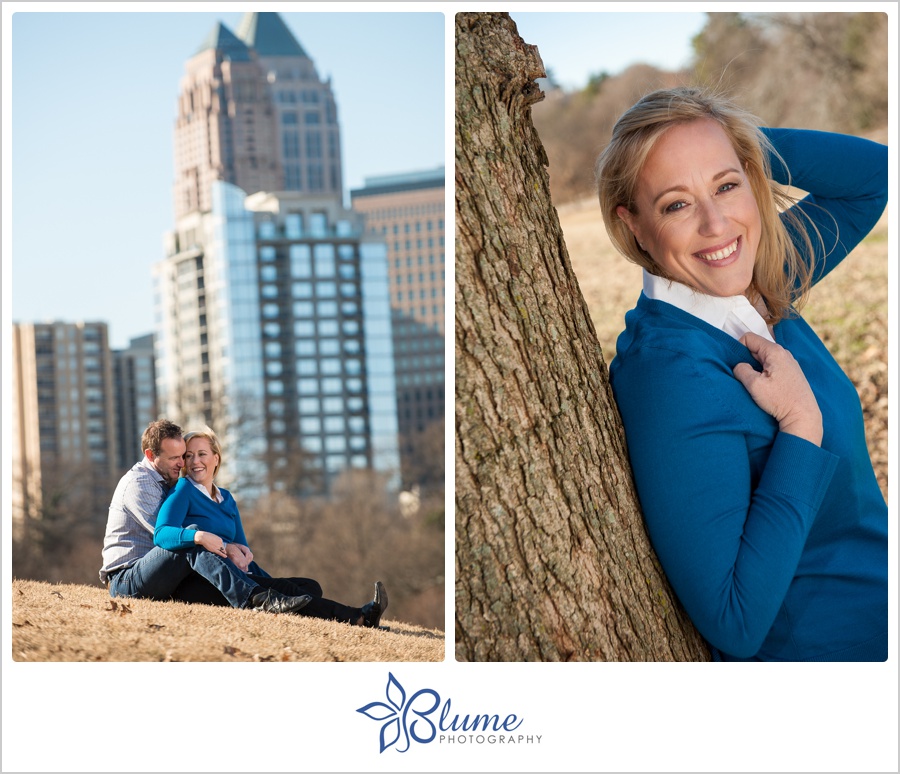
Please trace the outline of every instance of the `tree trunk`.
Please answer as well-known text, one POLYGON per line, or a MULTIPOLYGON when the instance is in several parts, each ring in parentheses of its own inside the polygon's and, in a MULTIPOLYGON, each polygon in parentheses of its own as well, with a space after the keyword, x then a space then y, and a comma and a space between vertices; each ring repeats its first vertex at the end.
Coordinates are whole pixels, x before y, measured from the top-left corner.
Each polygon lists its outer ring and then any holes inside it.
POLYGON ((628 464, 623 430, 608 382, 608 371, 567 253, 555 209, 551 205, 545 153, 531 121, 531 105, 543 96, 533 79, 545 76, 537 48, 524 44, 508 14, 462 13, 456 15, 456 625, 457 659, 482 661, 591 660, 626 661, 707 660, 709 651, 672 594, 646 536, 628 464))

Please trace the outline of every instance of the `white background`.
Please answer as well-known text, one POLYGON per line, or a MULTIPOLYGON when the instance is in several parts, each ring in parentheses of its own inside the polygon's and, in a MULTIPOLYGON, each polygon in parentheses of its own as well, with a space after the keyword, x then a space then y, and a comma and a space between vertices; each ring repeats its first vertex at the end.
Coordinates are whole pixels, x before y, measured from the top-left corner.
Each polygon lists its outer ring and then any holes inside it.
MULTIPOLYGON (((886 664, 461 664, 453 660, 453 534, 447 535, 447 659, 439 664, 23 664, 11 660, 8 422, 4 421, 3 487, 3 771, 897 771, 898 701, 897 644, 897 484, 891 486, 891 657, 886 664), (377 751, 380 725, 355 710, 371 701, 384 701, 389 672, 410 692, 429 687, 452 702, 452 714, 515 714, 524 721, 515 733, 542 737, 539 745, 414 744, 408 752, 377 751)), ((458 11, 540 10, 540 3, 379 3, 379 10, 444 10, 447 22, 447 169, 453 163, 453 14, 458 11)), ((3 221, 10 222, 8 119, 10 3, 3 4, 3 221)), ((897 157, 892 146, 890 220, 890 332, 897 332, 897 157)), ((3 229, 2 305, 4 310, 3 373, 9 374, 8 317, 10 305, 9 232, 3 229)), ((890 12, 891 94, 896 97, 896 4, 857 4, 852 9, 890 12)), ((654 10, 654 4, 553 3, 552 11, 654 10)), ((252 10, 351 10, 358 4, 256 4, 252 10)), ((891 385, 898 385, 896 336, 892 334, 889 359, 891 385)), ((448 482, 453 482, 453 423, 448 420, 447 457, 448 482)), ((889 449, 893 473, 897 450, 896 423, 892 422, 889 449)), ((4 420, 11 415, 7 381, 2 392, 4 420)), ((752 5, 716 3, 715 10, 747 10, 752 5)), ((453 489, 447 495, 448 524, 453 524, 453 489)), ((891 143, 896 142, 896 104, 892 105, 891 143)), ((711 5, 681 3, 681 10, 707 10, 711 5)), ((819 3, 815 10, 846 10, 848 6, 819 3)), ((222 10, 243 10, 249 7, 221 2, 222 10)), ((896 390, 891 391, 890 414, 896 417, 896 390)), ((448 196, 447 224, 452 224, 452 196, 448 196)), ((452 360, 447 367, 448 385, 453 377, 452 360)))

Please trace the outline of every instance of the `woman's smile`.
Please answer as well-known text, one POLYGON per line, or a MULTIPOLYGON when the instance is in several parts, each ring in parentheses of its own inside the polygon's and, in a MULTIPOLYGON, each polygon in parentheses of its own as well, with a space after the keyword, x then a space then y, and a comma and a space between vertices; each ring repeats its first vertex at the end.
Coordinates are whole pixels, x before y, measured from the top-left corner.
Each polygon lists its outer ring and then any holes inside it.
POLYGON ((739 247, 740 241, 740 236, 722 248, 715 248, 708 251, 695 253, 696 257, 707 262, 714 262, 721 266, 728 265, 728 262, 724 263, 718 263, 728 258, 734 256, 739 247))

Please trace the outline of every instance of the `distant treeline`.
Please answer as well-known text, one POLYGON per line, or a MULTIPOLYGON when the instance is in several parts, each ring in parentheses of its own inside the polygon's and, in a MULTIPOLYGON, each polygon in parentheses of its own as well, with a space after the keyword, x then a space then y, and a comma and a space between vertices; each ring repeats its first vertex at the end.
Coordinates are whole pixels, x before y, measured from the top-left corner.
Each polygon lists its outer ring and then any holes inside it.
POLYGON ((707 14, 707 24, 692 42, 694 54, 690 67, 680 72, 665 72, 646 65, 635 65, 616 75, 597 70, 583 90, 571 93, 549 89, 547 99, 533 107, 533 118, 550 160, 551 188, 555 204, 591 196, 594 189, 593 170, 595 160, 607 142, 616 118, 642 95, 654 89, 682 84, 707 85, 723 91, 770 126, 794 126, 863 135, 885 142, 888 116, 888 47, 886 14, 871 12, 839 13, 752 13, 719 12, 707 14))

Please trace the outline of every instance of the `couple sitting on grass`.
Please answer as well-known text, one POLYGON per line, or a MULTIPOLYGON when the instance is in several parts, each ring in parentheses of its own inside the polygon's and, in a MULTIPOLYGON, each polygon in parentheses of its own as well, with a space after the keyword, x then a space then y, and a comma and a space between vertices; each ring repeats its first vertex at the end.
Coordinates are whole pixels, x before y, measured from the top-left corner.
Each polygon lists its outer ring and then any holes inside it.
POLYGON ((288 613, 338 621, 376 629, 389 602, 383 583, 376 581, 374 599, 358 608, 324 598, 320 583, 308 578, 273 578, 255 562, 246 540, 237 505, 231 494, 214 483, 222 458, 219 441, 210 430, 182 434, 182 428, 168 420, 151 421, 142 437, 143 458, 122 477, 112 498, 102 554, 103 562, 99 577, 112 597, 133 597, 217 605, 275 613, 288 613))

